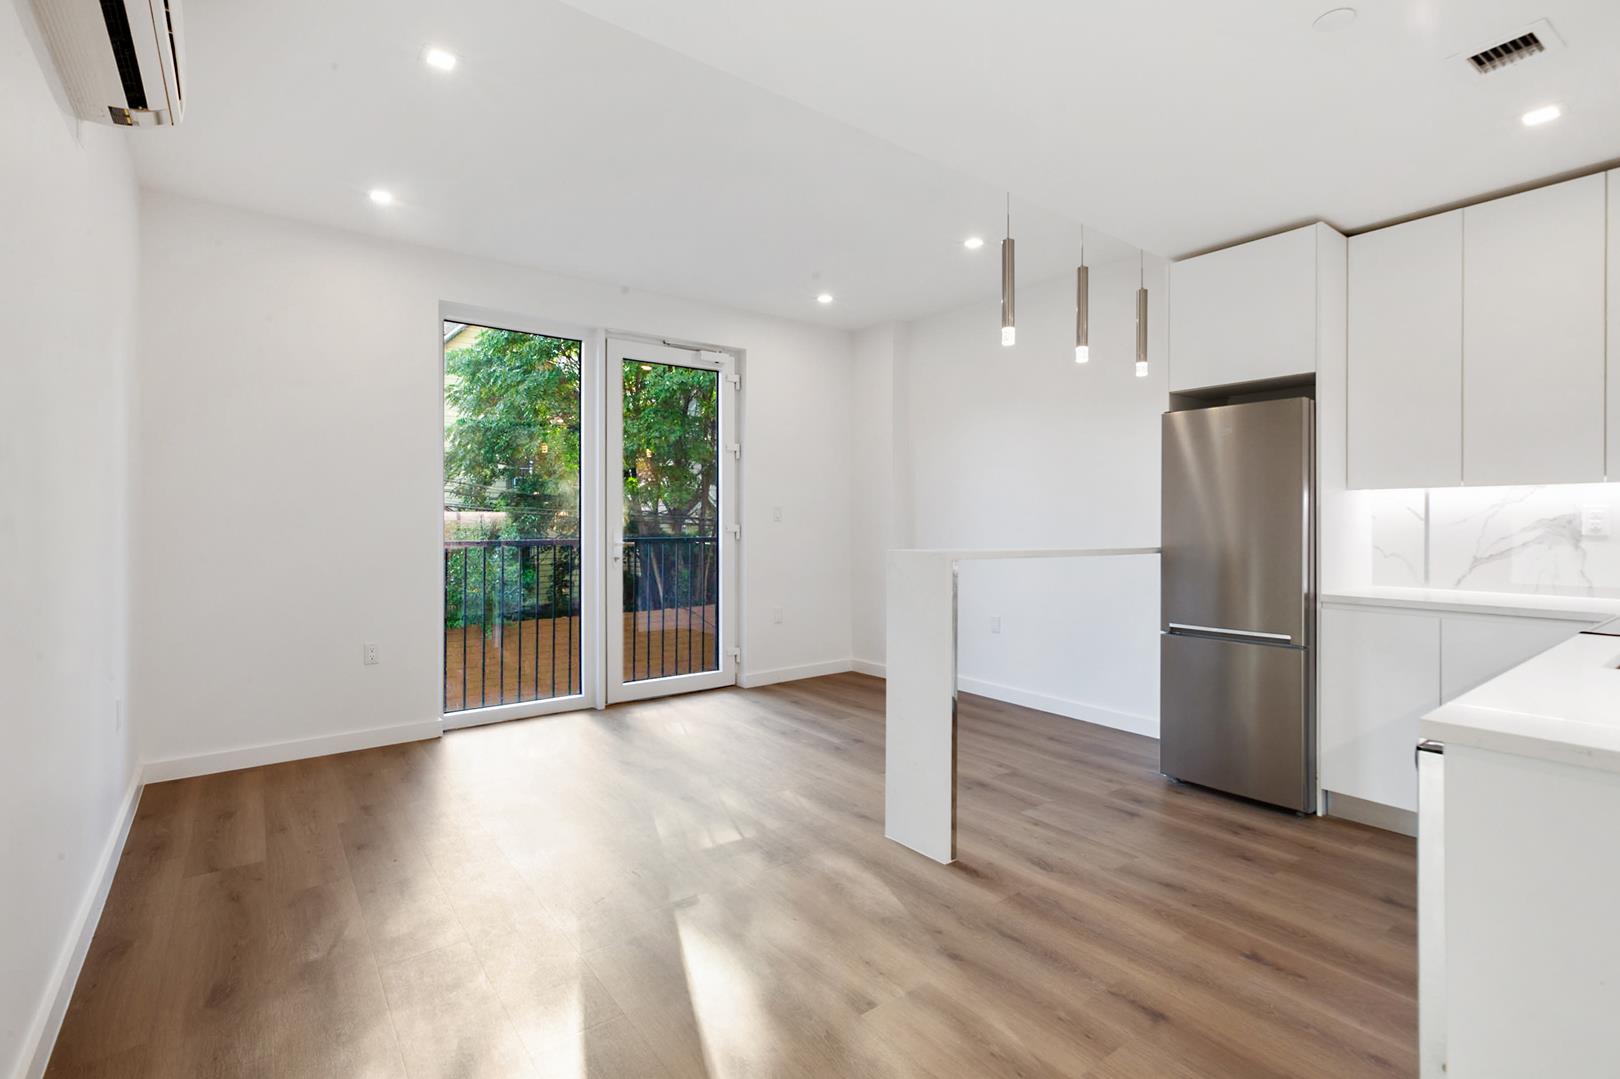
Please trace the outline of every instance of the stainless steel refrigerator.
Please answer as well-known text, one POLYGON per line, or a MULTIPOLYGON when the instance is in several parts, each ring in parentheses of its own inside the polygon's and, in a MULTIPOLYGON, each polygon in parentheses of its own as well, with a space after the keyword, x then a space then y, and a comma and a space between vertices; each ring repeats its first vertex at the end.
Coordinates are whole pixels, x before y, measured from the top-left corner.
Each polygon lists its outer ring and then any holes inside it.
POLYGON ((1314 620, 1315 590, 1313 404, 1308 398, 1292 397, 1166 413, 1162 426, 1161 771, 1171 777, 1305 813, 1314 810, 1314 620))

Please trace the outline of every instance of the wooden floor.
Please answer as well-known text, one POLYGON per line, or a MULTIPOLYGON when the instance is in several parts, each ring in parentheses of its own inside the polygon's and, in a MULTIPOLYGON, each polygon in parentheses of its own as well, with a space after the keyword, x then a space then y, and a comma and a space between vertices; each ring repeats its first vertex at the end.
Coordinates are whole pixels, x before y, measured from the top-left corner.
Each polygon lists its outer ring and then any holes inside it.
POLYGON ((148 787, 50 1066, 50 1076, 932 1076, 1059 1076, 1091 1079, 1415 1075, 1414 849, 1410 840, 1333 820, 1301 819, 1169 783, 1156 774, 1153 741, 980 699, 964 698, 960 734, 959 864, 944 868, 882 839, 882 682, 852 674, 754 690, 727 690, 452 733, 442 739, 148 787))

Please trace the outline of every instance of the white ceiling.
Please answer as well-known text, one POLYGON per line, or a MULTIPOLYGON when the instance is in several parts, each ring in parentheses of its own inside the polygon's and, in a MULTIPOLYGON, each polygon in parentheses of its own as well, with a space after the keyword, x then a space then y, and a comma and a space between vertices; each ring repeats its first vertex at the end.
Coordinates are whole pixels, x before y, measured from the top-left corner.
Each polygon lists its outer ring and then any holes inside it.
POLYGON ((179 130, 137 133, 137 165, 144 183, 238 205, 647 289, 850 328, 994 296, 1003 190, 1012 190, 1021 280, 1057 275, 1077 261, 1080 220, 1092 225, 1091 262, 1135 254, 1108 233, 1173 256, 1319 218, 1349 230, 1620 157, 1620 3, 1615 0, 1364 0, 1350 28, 1326 35, 1310 25, 1335 0, 825 0, 802 4, 731 0, 367 0, 187 0, 189 114, 179 130), (1484 79, 1447 57, 1491 43, 1545 16, 1567 47, 1484 79), (419 54, 430 41, 460 53, 463 64, 449 75, 426 69, 419 54), (1533 130, 1518 123, 1523 110, 1552 100, 1565 106, 1565 119, 1533 130), (375 208, 364 197, 371 186, 392 188, 401 204, 375 208), (959 245, 972 232, 990 241, 974 255, 959 245), (813 302, 822 289, 838 298, 824 309, 813 302))
MULTIPOLYGON (((185 9, 190 87, 186 119, 178 128, 137 133, 137 167, 144 184, 217 201, 629 286, 843 327, 909 317, 995 294, 999 281, 996 242, 1003 229, 1004 192, 555 2, 189 0, 185 9), (448 75, 425 67, 419 55, 429 41, 452 48, 462 60, 448 75), (374 185, 393 191, 397 205, 374 207, 365 196, 374 185), (984 249, 969 254, 960 243, 970 233, 986 237, 984 249), (836 297, 826 308, 814 301, 824 289, 836 297)), ((1021 279, 1055 275, 1076 264, 1080 236, 1076 224, 1014 199, 1021 279)), ((1090 262, 1135 255, 1134 248, 1088 233, 1090 262)))
POLYGON ((1615 0, 870 0, 819 0, 805 5, 745 0, 569 0, 577 7, 930 158, 1172 257, 1318 218, 1349 230, 1620 157, 1620 3, 1615 0), (1465 67, 1462 56, 1504 39, 1538 18, 1548 18, 1568 47, 1483 78, 1465 67), (1359 18, 1337 34, 1312 30, 1317 15, 1348 2, 1359 18), (1549 101, 1564 105, 1565 119, 1533 130, 1519 123, 1522 112, 1549 101))

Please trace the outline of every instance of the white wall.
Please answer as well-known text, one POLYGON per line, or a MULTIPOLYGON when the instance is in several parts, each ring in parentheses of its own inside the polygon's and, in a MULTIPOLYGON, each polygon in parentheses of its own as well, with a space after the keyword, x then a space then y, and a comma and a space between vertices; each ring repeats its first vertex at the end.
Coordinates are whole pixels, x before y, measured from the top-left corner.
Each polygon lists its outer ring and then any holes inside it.
POLYGON ((824 665, 846 667, 850 656, 850 497, 850 339, 848 333, 750 315, 147 192, 142 195, 142 397, 138 428, 143 468, 136 520, 134 698, 149 760, 160 761, 386 727, 437 722, 440 687, 441 396, 438 321, 441 300, 569 322, 744 348, 744 679, 757 682, 824 665), (381 664, 363 667, 360 650, 367 640, 380 644, 381 664))
POLYGON ((875 326, 855 334, 853 387, 850 409, 853 432, 851 488, 852 496, 852 559, 851 596, 853 653, 869 673, 877 673, 885 660, 885 624, 886 550, 898 546, 909 546, 909 537, 901 537, 902 524, 895 499, 894 436, 896 430, 895 367, 896 352, 903 348, 906 327, 892 323, 875 326))
MULTIPOLYGON (((1133 260, 1092 267, 1091 363, 1073 363, 1073 281, 1068 277, 1025 285, 1018 294, 1018 345, 1000 347, 996 304, 980 304, 916 321, 896 330, 888 354, 876 330, 858 337, 856 387, 870 387, 890 371, 887 407, 857 405, 857 446, 882 449, 882 433, 868 429, 893 416, 892 461, 888 469, 856 460, 857 506, 893 505, 892 544, 922 547, 1157 546, 1159 531, 1159 416, 1166 406, 1165 267, 1149 261, 1151 375, 1134 378, 1136 264, 1133 260)), ((1156 734, 1158 707, 1158 566, 1155 558, 1098 561, 965 563, 961 575, 960 672, 963 688, 1074 716, 1156 734), (989 632, 992 616, 1001 617, 1001 633, 989 632)), ((883 606, 870 598, 854 607, 857 662, 882 663, 883 606)), ((856 550, 857 567, 869 564, 881 531, 856 550)))
POLYGON ((127 398, 134 344, 135 192, 122 133, 70 120, 25 5, 0 7, 0 202, 5 219, 0 247, 0 610, 0 680, 5 689, 4 749, 0 756, 0 1008, 0 1075, 24 1074, 47 1027, 54 1036, 56 989, 77 962, 81 928, 96 902, 105 858, 113 857, 136 765, 131 733, 118 711, 126 692, 127 398))

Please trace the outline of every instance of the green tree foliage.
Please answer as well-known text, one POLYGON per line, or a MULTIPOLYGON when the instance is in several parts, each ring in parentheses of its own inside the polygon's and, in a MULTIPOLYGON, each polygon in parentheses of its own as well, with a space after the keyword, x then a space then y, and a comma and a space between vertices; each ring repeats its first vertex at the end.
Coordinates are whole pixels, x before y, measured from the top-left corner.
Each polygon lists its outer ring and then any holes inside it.
POLYGON ((580 345, 575 341, 505 330, 482 330, 469 345, 446 353, 446 506, 455 509, 504 511, 507 515, 506 537, 577 537, 579 516, 580 404, 580 345))
MULTIPOLYGON (((446 351, 445 505, 448 510, 485 511, 498 523, 462 526, 451 539, 579 539, 581 366, 580 342, 514 331, 477 328, 465 345, 446 351)), ((714 535, 718 532, 718 373, 631 360, 623 368, 625 535, 714 535)), ((577 552, 548 547, 521 552, 510 548, 454 548, 446 564, 446 623, 492 623, 496 608, 509 611, 537 607, 549 611, 576 609, 577 552)), ((649 567, 637 588, 682 587, 694 595, 713 572, 695 551, 649 567), (671 565, 680 580, 665 583, 661 577, 671 565)), ((643 572, 626 563, 628 575, 643 572)))
MULTIPOLYGON (((506 514, 505 537, 577 537, 579 508, 580 412, 580 359, 579 342, 513 331, 485 329, 468 346, 447 351, 446 506, 454 509, 499 511, 506 514)), ((624 490, 628 534, 713 534, 718 522, 718 375, 714 372, 631 360, 624 364, 624 490)))
POLYGON ((624 363, 624 487, 627 534, 715 534, 718 521, 718 374, 711 371, 631 361, 624 363))

